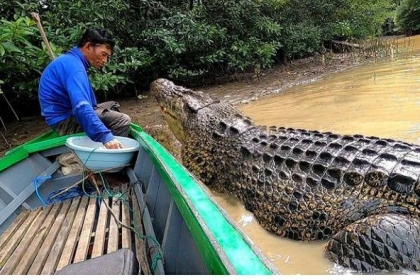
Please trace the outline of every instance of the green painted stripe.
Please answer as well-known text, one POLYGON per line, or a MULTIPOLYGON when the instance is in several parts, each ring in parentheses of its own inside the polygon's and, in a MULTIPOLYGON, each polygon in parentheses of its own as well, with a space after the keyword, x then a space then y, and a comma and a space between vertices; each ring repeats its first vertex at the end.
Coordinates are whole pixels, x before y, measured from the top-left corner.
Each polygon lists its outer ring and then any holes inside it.
POLYGON ((28 153, 27 152, 23 147, 19 147, 14 150, 13 154, 7 155, 0 159, 0 172, 15 164, 21 160, 22 160, 28 157, 28 153))
POLYGON ((29 143, 25 145, 25 149, 29 152, 27 153, 32 153, 40 151, 57 147, 61 146, 66 143, 65 142, 67 138, 75 136, 80 136, 87 135, 84 133, 77 133, 79 134, 75 134, 63 136, 58 136, 54 138, 50 139, 48 139, 38 142, 29 143))
POLYGON ((32 144, 40 142, 54 138, 58 136, 54 131, 50 131, 48 132, 43 134, 21 145, 5 153, 6 156, 10 155, 23 148, 27 145, 30 144, 32 144))
MULTIPOLYGON (((175 189, 175 185, 181 186, 182 189, 195 208, 204 223, 213 234, 238 274, 247 275, 266 275, 274 273, 262 260, 245 240, 243 236, 231 224, 222 213, 197 182, 184 167, 180 164, 157 142, 148 134, 139 132, 138 140, 144 139, 145 143, 150 149, 149 155, 154 159, 154 163, 162 170, 161 175, 169 175, 168 179, 172 181, 167 185, 175 189)), ((203 231, 196 220, 197 213, 194 214, 183 198, 178 194, 178 190, 172 189, 170 191, 177 205, 184 214, 184 218, 189 222, 189 229, 193 232, 195 237, 200 237, 204 236, 203 231)), ((206 243, 210 240, 195 240, 209 251, 202 250, 204 255, 214 249, 212 245, 209 249, 206 243)), ((211 263, 211 266, 218 267, 215 274, 222 274, 224 269, 220 270, 220 264, 211 263)), ((214 261, 214 257, 218 254, 212 251, 210 259, 214 261)))
POLYGON ((62 136, 58 136, 54 131, 50 131, 35 138, 5 153, 4 157, 0 159, 0 172, 22 160, 28 157, 30 153, 41 151, 60 146, 64 144, 67 138, 74 136, 85 135, 84 133, 62 136))

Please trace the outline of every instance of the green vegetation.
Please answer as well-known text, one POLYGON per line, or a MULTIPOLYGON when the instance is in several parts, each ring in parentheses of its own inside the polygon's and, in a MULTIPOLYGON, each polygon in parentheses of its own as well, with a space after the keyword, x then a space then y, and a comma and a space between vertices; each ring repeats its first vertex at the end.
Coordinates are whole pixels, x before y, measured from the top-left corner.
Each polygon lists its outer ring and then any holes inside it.
POLYGON ((210 1, 192 0, 188 1, 176 0, 157 1, 141 0, 51 0, 45 1, 22 0, 17 1, 1 1, 0 9, 0 87, 13 101, 36 99, 39 75, 50 60, 34 20, 30 16, 30 11, 39 13, 47 36, 57 56, 76 44, 86 27, 99 27, 109 30, 117 41, 117 48, 109 63, 102 71, 92 71, 91 76, 95 90, 101 99, 127 95, 136 95, 138 90, 147 89, 150 82, 158 77, 166 77, 183 84, 201 85, 222 76, 238 73, 249 72, 258 74, 262 69, 271 67, 275 63, 282 62, 326 52, 331 40, 345 40, 349 42, 375 38, 383 34, 390 35, 400 32, 411 34, 420 31, 420 0, 376 0, 372 1, 356 0, 214 0, 210 1))
POLYGON ((38 34, 39 34, 34 22, 29 17, 20 17, 14 21, 9 21, 2 19, 0 23, 0 82, 7 91, 13 91, 18 98, 21 94, 30 95, 36 93, 32 90, 37 86, 36 80, 32 78, 38 76, 49 60, 48 54, 42 48, 30 43, 36 41, 38 34))
POLYGON ((406 34, 416 34, 420 33, 420 0, 402 0, 396 12, 396 25, 398 29, 406 34))

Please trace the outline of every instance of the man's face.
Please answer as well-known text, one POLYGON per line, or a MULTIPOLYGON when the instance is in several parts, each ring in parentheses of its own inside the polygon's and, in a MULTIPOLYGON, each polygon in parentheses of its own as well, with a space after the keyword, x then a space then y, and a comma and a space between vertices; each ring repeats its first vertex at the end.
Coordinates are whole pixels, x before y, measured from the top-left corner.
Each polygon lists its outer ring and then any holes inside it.
POLYGON ((111 49, 105 44, 100 44, 96 45, 89 43, 88 44, 87 49, 86 58, 91 66, 96 67, 94 68, 99 69, 104 66, 107 62, 112 53, 111 49))

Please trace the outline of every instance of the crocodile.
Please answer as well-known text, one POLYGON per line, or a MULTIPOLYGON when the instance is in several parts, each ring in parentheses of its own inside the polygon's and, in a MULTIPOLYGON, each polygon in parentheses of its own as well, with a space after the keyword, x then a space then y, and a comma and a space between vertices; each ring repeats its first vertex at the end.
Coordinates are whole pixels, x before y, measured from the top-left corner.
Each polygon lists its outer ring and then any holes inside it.
POLYGON ((247 210, 252 212, 261 226, 272 233, 295 240, 306 241, 325 240, 325 256, 337 264, 357 271, 371 273, 382 271, 420 271, 420 146, 392 139, 359 135, 341 135, 336 133, 275 126, 260 126, 229 102, 213 99, 210 95, 175 84, 169 80, 160 78, 151 83, 150 91, 161 108, 165 119, 176 137, 182 144, 182 164, 208 187, 216 192, 232 194, 241 200, 247 210))

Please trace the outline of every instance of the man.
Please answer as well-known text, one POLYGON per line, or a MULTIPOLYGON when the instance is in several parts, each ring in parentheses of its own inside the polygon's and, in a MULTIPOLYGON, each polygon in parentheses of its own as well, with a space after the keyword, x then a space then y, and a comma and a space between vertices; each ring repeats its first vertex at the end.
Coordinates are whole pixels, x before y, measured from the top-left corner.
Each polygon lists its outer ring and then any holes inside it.
POLYGON ((128 136, 131 120, 129 116, 118 111, 118 102, 108 102, 97 104, 96 98, 88 76, 88 68, 93 67, 99 69, 105 65, 112 53, 115 44, 103 30, 87 29, 83 35, 78 45, 71 49, 54 60, 48 65, 41 75, 39 89, 39 100, 41 108, 41 113, 48 125, 60 135, 72 134, 84 131, 94 142, 102 142, 106 148, 111 149, 123 148, 123 145, 113 136, 128 136))

